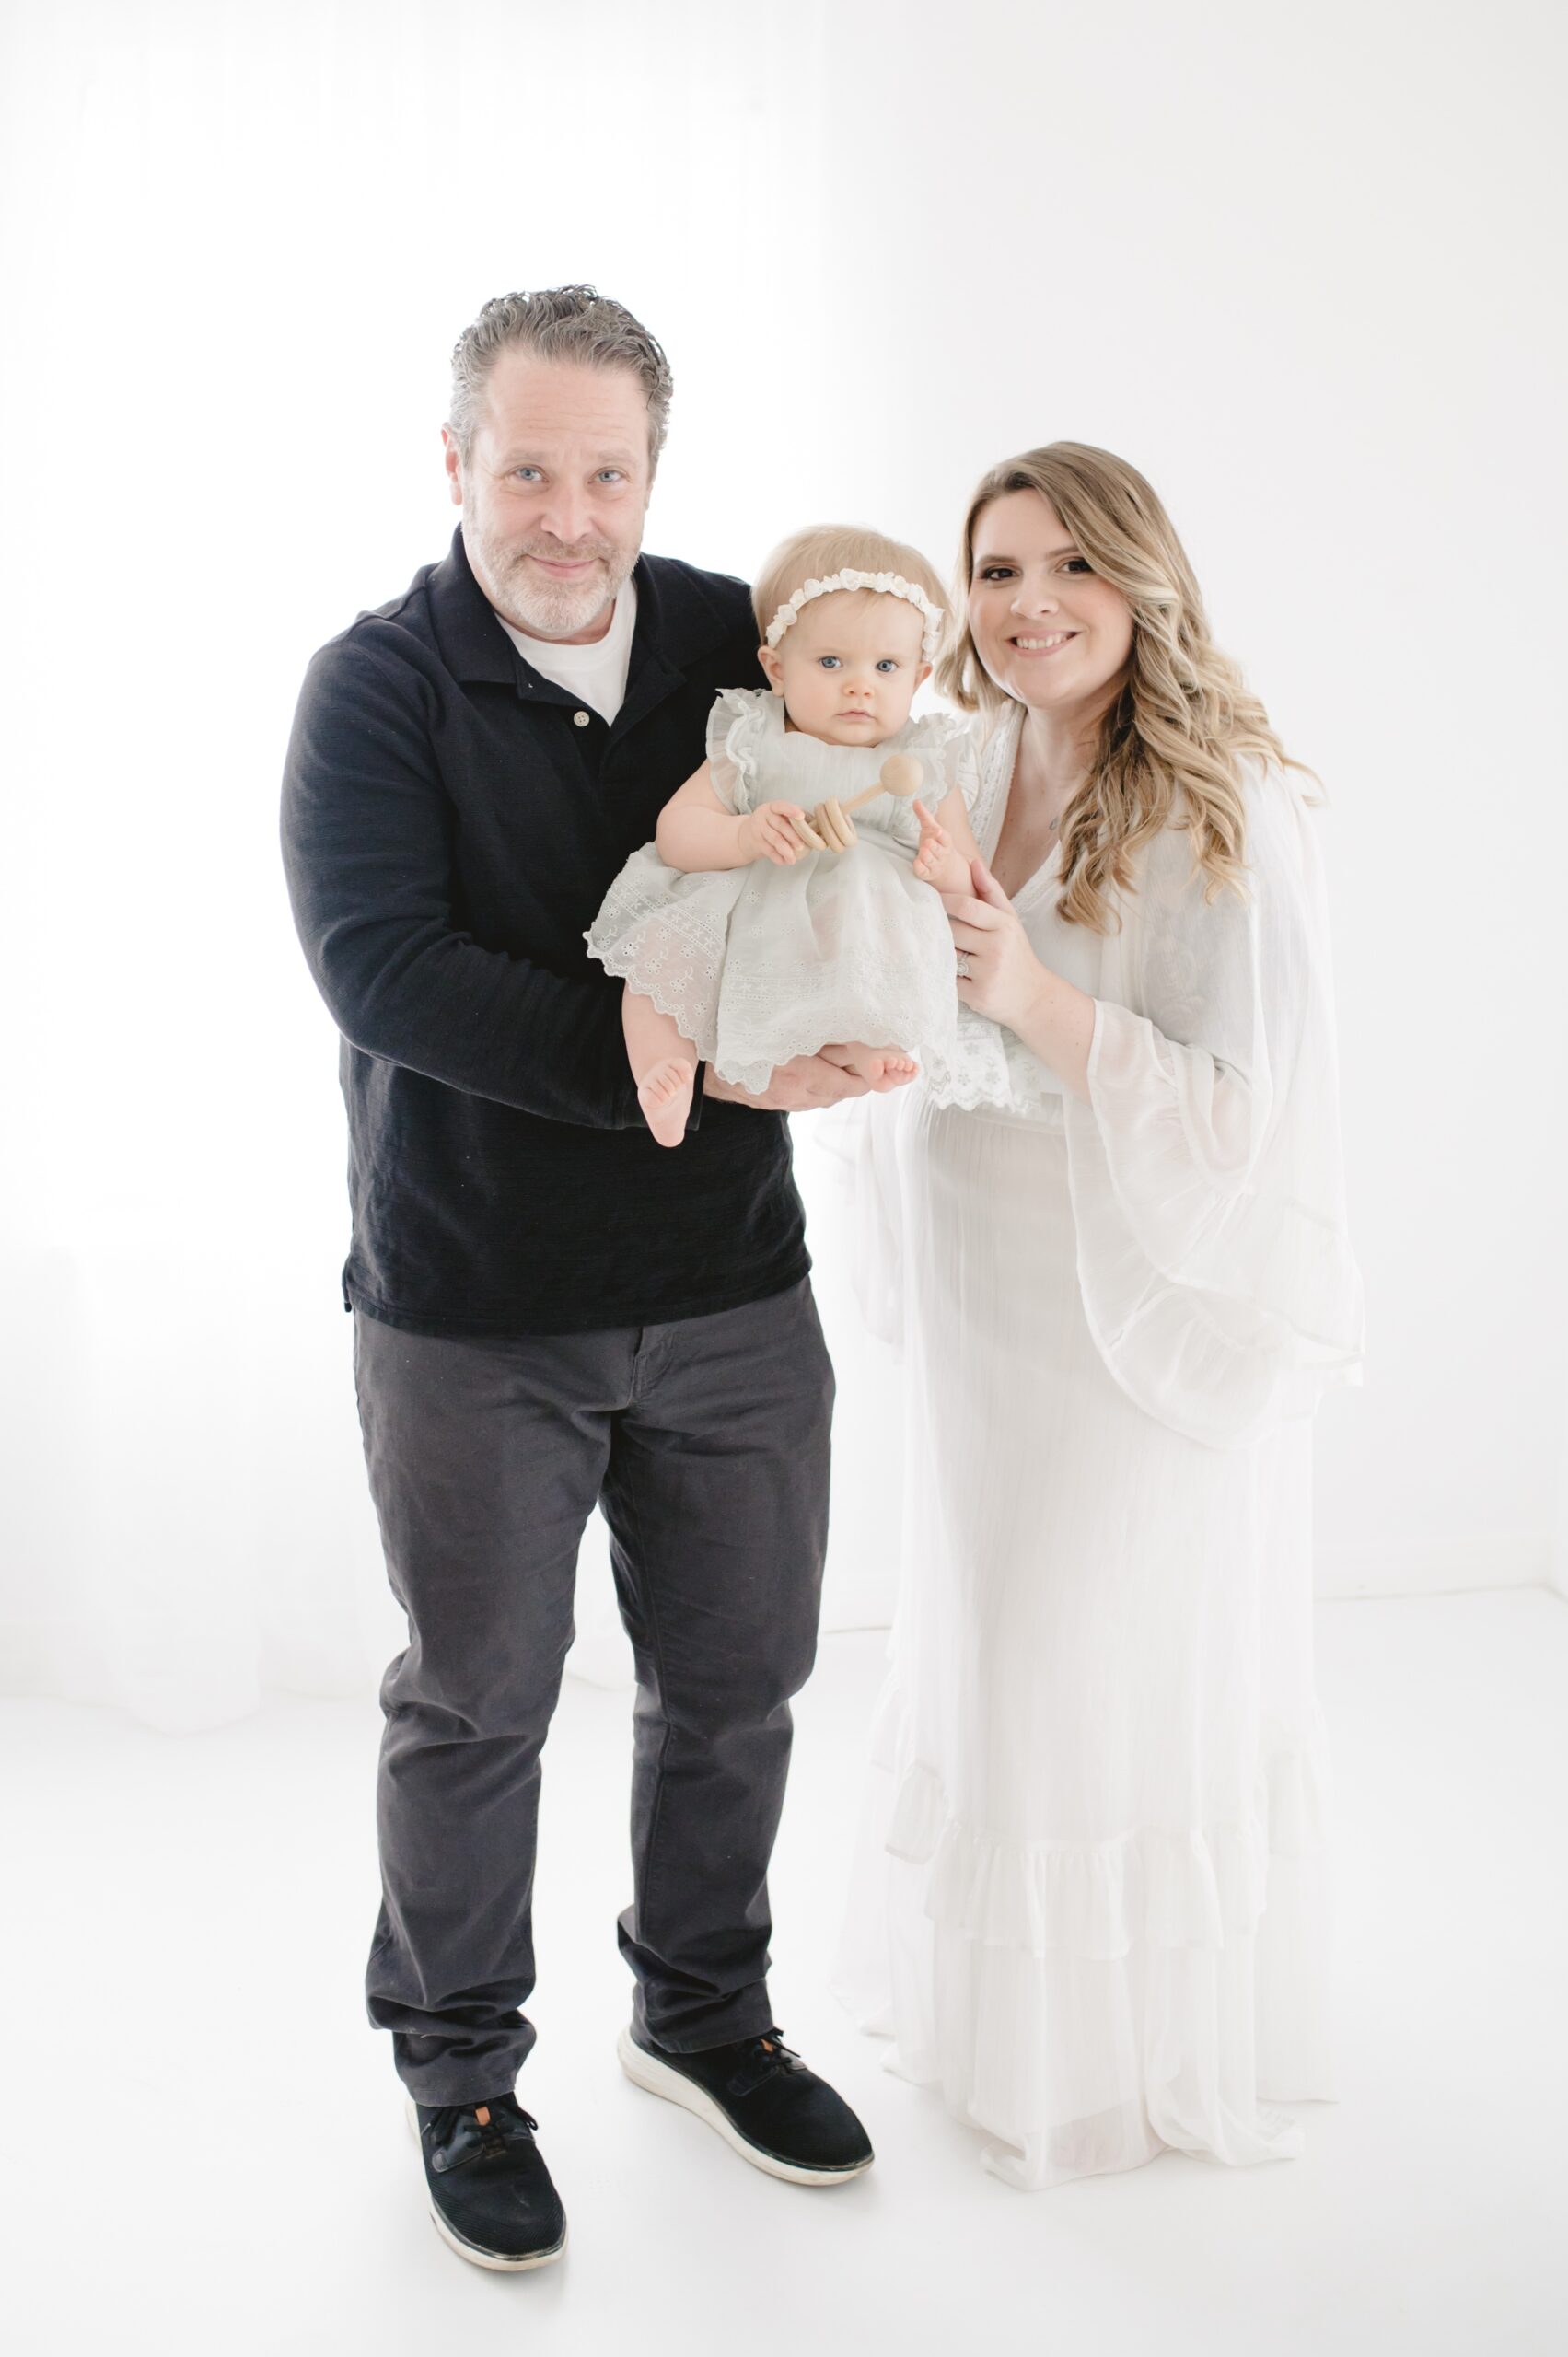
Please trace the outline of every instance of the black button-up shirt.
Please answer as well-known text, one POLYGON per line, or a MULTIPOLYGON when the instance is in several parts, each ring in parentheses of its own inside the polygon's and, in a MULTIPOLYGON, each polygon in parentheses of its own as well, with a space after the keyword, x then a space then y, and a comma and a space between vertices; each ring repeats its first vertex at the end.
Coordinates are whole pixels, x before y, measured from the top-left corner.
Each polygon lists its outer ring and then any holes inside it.
POLYGON ((625 857, 652 838, 660 807, 703 760, 705 722, 716 691, 756 679, 756 629, 744 584, 662 558, 639 559, 637 618, 624 703, 611 726, 519 656, 473 578, 459 532, 445 561, 421 570, 404 595, 358 620, 311 660, 286 760, 283 817, 285 860, 297 928, 316 981, 343 1034, 342 1074, 349 1118, 353 1242, 343 1275, 344 1302, 394 1325, 436 1334, 496 1335, 574 1332, 690 1318, 760 1299, 797 1282, 809 1268, 784 1117, 699 1097, 685 1141, 661 1149, 644 1124, 625 1059, 617 983, 588 958, 583 935, 625 857))

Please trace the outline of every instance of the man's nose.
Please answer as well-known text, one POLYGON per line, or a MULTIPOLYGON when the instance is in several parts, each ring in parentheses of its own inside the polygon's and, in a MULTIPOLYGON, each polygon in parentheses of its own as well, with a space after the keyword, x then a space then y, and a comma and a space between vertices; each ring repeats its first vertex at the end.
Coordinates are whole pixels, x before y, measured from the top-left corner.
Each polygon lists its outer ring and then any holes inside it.
POLYGON ((541 528, 566 547, 573 547, 590 535, 591 507, 587 495, 581 489, 554 485, 540 515, 541 528))

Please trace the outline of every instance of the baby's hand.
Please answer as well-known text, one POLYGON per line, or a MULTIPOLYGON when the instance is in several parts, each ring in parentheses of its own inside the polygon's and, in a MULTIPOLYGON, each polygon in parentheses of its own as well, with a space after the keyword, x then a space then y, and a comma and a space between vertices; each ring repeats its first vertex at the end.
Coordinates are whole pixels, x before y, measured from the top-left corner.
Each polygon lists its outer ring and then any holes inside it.
POLYGON ((922 801, 916 800, 912 807, 922 825, 913 872, 918 878, 932 883, 939 889, 958 888, 944 880, 944 871, 952 865, 954 856, 949 835, 922 801))
POLYGON ((801 807, 780 801, 768 801, 740 819, 738 839, 743 865, 763 857, 777 865, 790 865, 807 850, 823 848, 820 840, 810 827, 801 807))

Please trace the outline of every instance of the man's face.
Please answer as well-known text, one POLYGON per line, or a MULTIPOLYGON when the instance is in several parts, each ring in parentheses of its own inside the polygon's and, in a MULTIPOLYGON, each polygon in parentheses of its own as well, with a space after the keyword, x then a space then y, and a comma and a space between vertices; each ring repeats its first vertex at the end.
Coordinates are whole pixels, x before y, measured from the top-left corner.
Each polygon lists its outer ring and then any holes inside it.
POLYGON ((547 359, 517 350, 502 353, 490 372, 470 453, 463 459, 448 430, 443 433, 452 499, 462 507, 465 549, 477 580, 495 610, 523 633, 563 643, 591 643, 608 630, 613 600, 636 563, 651 482, 648 409, 642 385, 632 370, 547 359))

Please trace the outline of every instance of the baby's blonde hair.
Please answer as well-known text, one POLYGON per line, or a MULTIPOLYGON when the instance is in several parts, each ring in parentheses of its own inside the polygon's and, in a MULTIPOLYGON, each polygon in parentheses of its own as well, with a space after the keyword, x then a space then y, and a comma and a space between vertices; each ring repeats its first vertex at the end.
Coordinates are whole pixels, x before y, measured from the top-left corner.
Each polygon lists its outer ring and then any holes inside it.
POLYGON ((763 640, 775 613, 809 578, 825 579, 842 570, 900 574, 940 608, 947 605, 947 592, 935 569, 917 550, 862 526, 819 525, 793 534, 775 548, 761 567, 753 587, 753 604, 760 637, 763 640))

